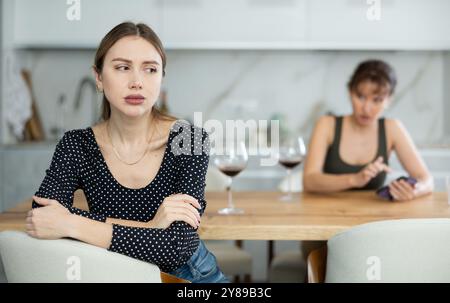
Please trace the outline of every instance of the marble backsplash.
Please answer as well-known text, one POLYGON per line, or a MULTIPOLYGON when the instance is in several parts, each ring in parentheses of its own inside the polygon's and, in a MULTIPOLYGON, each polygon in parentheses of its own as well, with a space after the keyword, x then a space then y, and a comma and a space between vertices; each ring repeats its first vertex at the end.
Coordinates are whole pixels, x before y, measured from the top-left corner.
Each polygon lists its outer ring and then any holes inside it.
POLYGON ((170 53, 170 60, 165 84, 169 91, 169 98, 173 111, 179 115, 201 110, 207 118, 218 118, 269 119, 275 112, 285 117, 286 124, 292 129, 306 136, 310 134, 316 118, 325 113, 345 114, 352 111, 346 85, 358 62, 370 58, 382 59, 392 64, 398 75, 398 86, 390 107, 386 112, 386 116, 400 119, 406 126, 417 143, 422 145, 433 144, 441 141, 444 135, 444 82, 443 71, 445 53, 437 52, 352 52, 322 51, 297 51, 261 52, 247 51, 235 52, 225 51, 221 52, 175 51, 170 53))
MULTIPOLYGON (((370 58, 384 59, 395 68, 398 78, 398 86, 391 105, 386 112, 385 116, 399 118, 410 132, 414 140, 420 145, 434 145, 446 139, 444 120, 450 98, 446 85, 450 56, 449 52, 376 51, 292 51, 170 50, 168 54, 168 64, 163 86, 167 91, 169 110, 178 117, 192 119, 194 112, 203 112, 203 119, 269 119, 275 115, 283 118, 283 123, 291 129, 305 136, 309 136, 316 118, 325 113, 345 114, 351 111, 350 101, 346 87, 347 82, 356 65, 361 61, 370 58)), ((90 68, 94 55, 94 51, 82 50, 29 50, 20 54, 23 66, 31 70, 34 92, 45 130, 50 138, 51 129, 58 125, 57 118, 62 116, 65 129, 85 127, 92 124, 92 98, 96 99, 99 105, 101 98, 86 88, 82 95, 82 101, 78 110, 74 110, 74 101, 80 79, 92 75, 90 68), (57 106, 61 95, 65 95, 67 105, 64 111, 57 106)))

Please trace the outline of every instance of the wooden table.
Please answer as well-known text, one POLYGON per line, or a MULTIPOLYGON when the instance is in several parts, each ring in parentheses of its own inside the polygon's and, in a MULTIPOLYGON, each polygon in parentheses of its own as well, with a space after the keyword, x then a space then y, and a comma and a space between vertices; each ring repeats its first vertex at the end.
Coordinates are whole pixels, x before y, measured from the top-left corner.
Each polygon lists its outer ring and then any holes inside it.
POLYGON ((200 227, 200 234, 202 239, 229 239, 252 240, 327 240, 335 234, 360 224, 375 221, 406 218, 450 218, 450 207, 447 203, 446 193, 435 193, 413 201, 401 202, 392 202, 381 200, 372 192, 357 192, 353 191, 326 195, 304 194, 298 194, 294 202, 285 202, 278 200, 281 194, 276 192, 242 192, 234 194, 235 206, 245 209, 245 214, 238 216, 222 216, 217 214, 217 210, 226 205, 225 193, 209 193, 207 210, 200 227))
MULTIPOLYGON (((199 233, 202 239, 247 240, 327 240, 335 234, 360 224, 375 221, 406 218, 450 218, 450 207, 447 203, 446 193, 435 193, 412 201, 402 202, 389 202, 378 199, 373 192, 349 192, 323 195, 307 194, 296 194, 294 202, 283 202, 279 200, 281 194, 277 192, 235 192, 234 197, 236 206, 244 209, 246 214, 240 215, 225 216, 217 214, 217 210, 226 206, 226 193, 208 192, 207 196, 208 206, 200 226, 199 233)), ((16 207, 0 214, 0 231, 9 229, 18 230, 24 230, 24 221, 31 204, 31 198, 16 207)), ((86 209, 86 204, 84 196, 81 191, 77 191, 74 206, 86 209)))

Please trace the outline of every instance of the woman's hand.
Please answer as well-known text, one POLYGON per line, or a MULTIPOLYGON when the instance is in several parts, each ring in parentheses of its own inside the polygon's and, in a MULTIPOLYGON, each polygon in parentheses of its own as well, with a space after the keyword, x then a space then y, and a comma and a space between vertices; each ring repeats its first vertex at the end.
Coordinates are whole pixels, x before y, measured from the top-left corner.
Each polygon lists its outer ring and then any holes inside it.
POLYGON ((199 203, 195 198, 185 194, 175 194, 165 198, 163 202, 158 209, 157 212, 152 220, 148 222, 150 228, 160 228, 165 229, 169 227, 174 221, 181 221, 185 222, 190 225, 195 229, 199 228, 200 222, 200 215, 198 210, 202 208, 199 203))
POLYGON ((363 187, 368 183, 381 172, 385 171, 389 173, 391 171, 390 167, 383 163, 383 157, 380 156, 373 162, 364 167, 362 170, 357 173, 353 175, 353 177, 351 181, 353 187, 355 187, 359 188, 363 187))
POLYGON ((389 190, 394 199, 398 201, 404 201, 411 200, 417 197, 417 186, 414 186, 408 183, 407 181, 403 180, 393 180, 389 185, 389 190))
POLYGON ((43 207, 30 210, 26 219, 26 232, 33 237, 43 239, 58 239, 69 236, 67 231, 69 219, 72 215, 67 208, 61 205, 58 201, 39 197, 33 196, 34 201, 45 207, 43 207))

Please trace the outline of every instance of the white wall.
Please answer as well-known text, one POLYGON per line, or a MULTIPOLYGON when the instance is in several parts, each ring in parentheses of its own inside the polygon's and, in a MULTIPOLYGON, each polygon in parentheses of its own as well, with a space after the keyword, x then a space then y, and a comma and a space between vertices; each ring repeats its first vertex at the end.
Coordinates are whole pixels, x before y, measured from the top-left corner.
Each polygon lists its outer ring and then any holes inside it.
POLYGON ((298 51, 225 51, 221 52, 195 51, 170 51, 167 75, 165 83, 169 90, 169 103, 175 113, 182 116, 197 111, 207 111, 215 103, 217 107, 207 114, 212 118, 236 118, 235 109, 240 112, 247 107, 247 114, 239 114, 240 118, 253 117, 259 119, 267 119, 277 112, 285 115, 287 124, 292 128, 303 131, 304 135, 308 135, 316 117, 315 110, 320 114, 330 110, 339 114, 349 113, 350 107, 346 87, 346 83, 358 62, 370 58, 379 58, 391 63, 397 72, 399 80, 396 97, 386 115, 400 118, 410 130, 415 140, 422 144, 430 144, 438 141, 442 138, 443 102, 443 52, 398 52, 298 51), (416 121, 422 121, 420 126, 416 121))
MULTIPOLYGON (((368 58, 379 58, 391 63, 397 72, 399 81, 395 97, 386 115, 402 120, 418 144, 427 146, 444 142, 445 95, 444 74, 449 72, 448 52, 409 52, 317 51, 178 51, 168 51, 167 75, 163 83, 168 92, 169 107, 174 114, 182 118, 192 118, 194 111, 204 112, 205 118, 226 119, 238 118, 249 119, 269 119, 275 112, 286 116, 286 125, 308 136, 317 116, 328 111, 343 115, 351 110, 346 88, 346 84, 357 63, 368 58)), ((45 129, 49 132, 56 122, 57 109, 56 105, 60 94, 66 94, 71 109, 78 83, 82 77, 91 75, 91 67, 95 51, 67 51, 42 50, 28 51, 23 62, 32 72, 34 91, 45 129)), ((86 91, 80 112, 70 112, 66 118, 67 128, 87 127, 91 122, 91 92, 86 91)))

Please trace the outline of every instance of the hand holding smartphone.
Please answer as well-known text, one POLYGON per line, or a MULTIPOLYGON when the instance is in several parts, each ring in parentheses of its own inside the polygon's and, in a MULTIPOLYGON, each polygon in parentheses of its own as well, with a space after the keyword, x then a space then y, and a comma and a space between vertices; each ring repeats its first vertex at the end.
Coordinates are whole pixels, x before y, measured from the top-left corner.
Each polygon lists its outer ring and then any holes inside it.
MULTIPOLYGON (((385 187, 379 188, 376 192, 376 194, 383 199, 387 200, 394 201, 394 197, 391 194, 388 186, 383 186, 385 187)), ((407 177, 403 176, 396 179, 397 181, 401 180, 405 180, 407 182, 413 187, 417 182, 417 180, 411 177, 407 177)))

